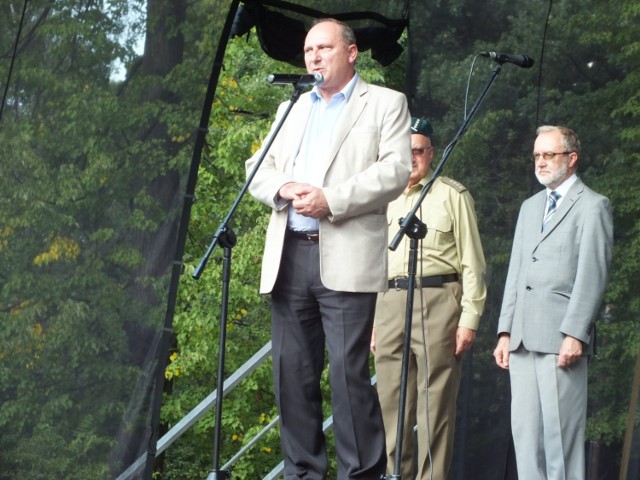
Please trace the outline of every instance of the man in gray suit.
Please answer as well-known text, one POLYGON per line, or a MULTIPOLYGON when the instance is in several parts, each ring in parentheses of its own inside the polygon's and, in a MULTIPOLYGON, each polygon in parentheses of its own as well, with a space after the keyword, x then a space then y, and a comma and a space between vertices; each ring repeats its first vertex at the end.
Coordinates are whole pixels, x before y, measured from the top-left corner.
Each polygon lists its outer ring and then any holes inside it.
POLYGON ((587 398, 587 372, 588 356, 593 352, 594 328, 608 278, 613 245, 613 222, 608 199, 588 188, 575 174, 580 153, 580 143, 576 133, 566 127, 544 126, 538 129, 533 154, 537 179, 547 188, 523 202, 516 227, 498 330, 499 340, 493 355, 499 367, 509 370, 512 396, 511 421, 519 480, 585 480, 584 444, 587 398))
MULTIPOLYGON (((369 349, 377 292, 387 290, 387 204, 402 192, 411 173, 410 116, 404 94, 365 83, 354 71, 358 51, 352 29, 340 22, 324 18, 307 32, 304 49, 307 72, 321 72, 325 82, 302 95, 291 111, 250 185, 250 194, 272 208, 262 266, 260 293, 271 293, 274 385, 279 412, 286 479, 327 479, 327 457, 322 429, 323 412, 320 385, 326 343, 329 356, 332 409, 339 479, 378 479, 386 470, 384 428, 376 391, 370 383, 369 349)), ((245 164, 249 173, 262 153, 262 148, 245 164)), ((276 117, 281 118, 288 104, 283 103, 276 117)))

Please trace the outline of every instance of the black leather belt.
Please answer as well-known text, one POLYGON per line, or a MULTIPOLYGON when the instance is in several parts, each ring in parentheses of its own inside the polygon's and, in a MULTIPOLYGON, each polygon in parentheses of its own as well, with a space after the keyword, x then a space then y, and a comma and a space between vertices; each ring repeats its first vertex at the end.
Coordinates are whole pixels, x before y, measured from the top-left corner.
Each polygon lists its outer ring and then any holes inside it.
MULTIPOLYGON (((459 278, 457 274, 452 274, 421 277, 416 277, 416 287, 424 288, 427 287, 441 287, 444 283, 457 282, 459 278)), ((409 277, 397 277, 390 280, 388 285, 390 289, 404 290, 408 289, 409 277)))
POLYGON ((301 240, 305 240, 312 243, 319 243, 319 232, 315 231, 295 231, 286 229, 287 236, 301 240))

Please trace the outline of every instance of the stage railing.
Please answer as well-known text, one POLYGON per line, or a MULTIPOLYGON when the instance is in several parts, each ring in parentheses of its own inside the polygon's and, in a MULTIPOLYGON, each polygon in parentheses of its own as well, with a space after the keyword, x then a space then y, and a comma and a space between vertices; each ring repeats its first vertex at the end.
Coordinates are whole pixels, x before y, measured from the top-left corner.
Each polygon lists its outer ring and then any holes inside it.
MULTIPOLYGON (((203 400, 190 412, 160 438, 157 444, 156 457, 164 451, 211 409, 215 406, 218 399, 218 392, 215 390, 203 400)), ((237 385, 259 367, 271 355, 271 341, 269 341, 237 370, 224 382, 222 398, 232 391, 237 385)), ((226 471, 263 437, 269 430, 277 425, 280 417, 276 417, 236 453, 228 462, 220 468, 226 471)), ((145 459, 144 454, 128 467, 116 480, 128 480, 134 477, 144 465, 145 459)), ((262 480, 269 480, 276 479, 282 475, 284 467, 282 460, 278 465, 273 468, 262 480)), ((329 416, 323 423, 323 431, 326 432, 332 427, 333 417, 329 416)), ((375 374, 372 378, 372 384, 376 383, 375 374)))

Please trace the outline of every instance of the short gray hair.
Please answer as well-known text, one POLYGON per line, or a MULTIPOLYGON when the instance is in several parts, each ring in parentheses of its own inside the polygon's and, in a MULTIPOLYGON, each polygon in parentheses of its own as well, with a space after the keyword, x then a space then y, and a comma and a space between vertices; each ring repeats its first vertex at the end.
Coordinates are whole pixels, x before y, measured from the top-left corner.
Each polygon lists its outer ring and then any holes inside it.
POLYGON ((558 132, 561 134, 564 148, 566 152, 576 152, 579 157, 581 150, 581 144, 579 139, 576 133, 571 129, 567 127, 562 126, 542 125, 536 130, 536 134, 539 135, 543 133, 552 132, 558 132))

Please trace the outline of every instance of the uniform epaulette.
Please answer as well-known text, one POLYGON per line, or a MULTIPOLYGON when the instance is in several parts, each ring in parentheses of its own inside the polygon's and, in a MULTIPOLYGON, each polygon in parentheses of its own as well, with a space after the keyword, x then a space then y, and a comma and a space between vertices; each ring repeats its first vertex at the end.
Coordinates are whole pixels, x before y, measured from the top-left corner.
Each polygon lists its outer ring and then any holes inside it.
POLYGON ((468 189, 463 185, 457 181, 448 177, 442 175, 441 179, 444 183, 450 186, 458 192, 460 193, 468 189))

